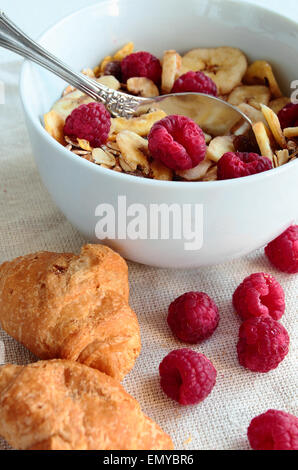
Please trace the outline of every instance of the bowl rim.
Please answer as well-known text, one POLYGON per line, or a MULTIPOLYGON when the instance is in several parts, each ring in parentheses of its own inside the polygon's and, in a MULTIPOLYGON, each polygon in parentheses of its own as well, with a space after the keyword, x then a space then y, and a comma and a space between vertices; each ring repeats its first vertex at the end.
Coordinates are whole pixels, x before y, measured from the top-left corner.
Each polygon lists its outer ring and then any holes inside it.
MULTIPOLYGON (((240 184, 259 182, 272 176, 291 170, 293 166, 298 164, 298 158, 277 168, 273 168, 264 172, 239 178, 211 181, 171 181, 151 179, 107 169, 81 158, 79 158, 54 139, 45 129, 40 120, 27 105, 26 96, 25 76, 30 67, 32 62, 26 59, 22 65, 19 80, 19 90, 24 112, 37 132, 40 134, 45 143, 51 145, 60 152, 73 164, 87 168, 104 176, 109 176, 117 181, 122 180, 122 182, 132 183, 155 187, 176 188, 180 187, 184 190, 186 186, 192 188, 212 190, 214 186, 218 188, 224 188, 228 185, 236 186, 240 184)), ((224 3, 239 7, 243 5, 253 8, 261 13, 268 14, 287 22, 298 30, 298 23, 284 15, 246 0, 240 2, 237 0, 208 0, 212 3, 224 3)), ((70 14, 64 16, 59 20, 49 26, 37 37, 36 41, 40 42, 55 28, 60 27, 71 18, 89 10, 97 9, 104 5, 111 4, 113 0, 104 0, 102 1, 76 10, 70 14)), ((129 2, 136 0, 118 0, 118 3, 129 2)))

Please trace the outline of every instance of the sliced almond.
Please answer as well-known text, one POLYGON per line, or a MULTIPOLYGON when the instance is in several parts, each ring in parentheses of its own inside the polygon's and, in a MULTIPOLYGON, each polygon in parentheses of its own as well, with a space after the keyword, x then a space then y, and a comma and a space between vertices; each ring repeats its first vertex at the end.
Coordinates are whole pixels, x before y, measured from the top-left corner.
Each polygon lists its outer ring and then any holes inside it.
POLYGON ((166 94, 170 93, 172 89, 177 75, 181 66, 182 60, 180 55, 174 50, 166 50, 163 57, 162 68, 162 75, 161 88, 163 93, 166 94))
POLYGON ((121 155, 119 158, 119 163, 122 170, 127 173, 130 173, 134 171, 132 167, 126 163, 126 162, 121 155))
POLYGON ((209 169, 213 164, 211 160, 206 159, 201 162, 195 167, 191 169, 185 170, 176 171, 177 174, 183 178, 189 181, 198 181, 204 177, 209 169))
POLYGON ((132 94, 144 97, 154 97, 159 96, 159 91, 157 87, 152 80, 149 79, 145 77, 132 77, 134 78, 129 78, 127 81, 127 90, 132 94))
POLYGON ((134 171, 138 169, 138 168, 142 170, 144 174, 148 175, 150 170, 150 166, 147 158, 148 154, 148 141, 144 139, 137 134, 133 132, 126 130, 121 131, 123 132, 118 133, 116 137, 116 141, 118 145, 121 152, 121 158, 125 164, 130 170, 124 169, 120 161, 122 168, 126 171, 134 171))
POLYGON ((84 139, 77 139, 78 143, 78 145, 79 145, 81 149, 88 151, 92 151, 92 147, 90 145, 89 141, 88 141, 84 139))
POLYGON ((283 133, 280 124, 278 117, 273 110, 268 107, 264 105, 261 105, 261 109, 264 116, 275 139, 278 144, 281 148, 286 148, 287 144, 283 133))
POLYGON ((51 110, 51 111, 45 114, 44 117, 45 130, 57 141, 62 144, 66 143, 65 142, 63 129, 64 129, 65 120, 64 119, 61 115, 54 110, 51 110))
POLYGON ((288 138, 298 137, 298 127, 288 127, 290 128, 285 128, 283 131, 285 137, 288 138))
POLYGON ((269 136, 270 132, 266 127, 263 122, 258 122, 254 124, 253 125, 253 129, 258 145, 260 149, 261 155, 268 158, 273 162, 274 153, 272 149, 270 140, 269 136))
POLYGON ((150 130, 154 123, 160 120, 166 116, 165 112, 161 110, 157 110, 150 113, 144 114, 140 116, 128 119, 122 118, 115 118, 111 120, 111 126, 110 135, 117 134, 123 130, 127 130, 135 133, 141 136, 146 136, 149 134, 150 130))
POLYGON ((207 149, 206 158, 212 161, 217 163, 219 160, 225 153, 230 152, 234 152, 235 150, 233 142, 234 138, 233 136, 218 136, 213 139, 210 143, 207 149))
POLYGON ((106 165, 108 167, 114 167, 116 164, 116 160, 114 156, 105 152, 103 149, 99 148, 94 148, 92 151, 92 157, 95 163, 102 165, 106 165))

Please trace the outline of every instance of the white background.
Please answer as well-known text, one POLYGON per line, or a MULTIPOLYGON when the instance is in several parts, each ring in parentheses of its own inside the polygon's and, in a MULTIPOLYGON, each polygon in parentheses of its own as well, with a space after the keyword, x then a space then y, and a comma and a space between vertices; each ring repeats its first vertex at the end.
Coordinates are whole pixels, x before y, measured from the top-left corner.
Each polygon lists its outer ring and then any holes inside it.
MULTIPOLYGON (((96 3, 100 3, 100 0, 1 0, 0 8, 18 25, 25 30, 27 34, 31 35, 35 38, 46 29, 58 20, 72 12, 85 6, 91 5, 96 3)), ((290 18, 298 21, 298 0, 251 0, 250 3, 254 3, 271 9, 290 17, 290 18)), ((0 49, 0 61, 7 60, 15 60, 15 56, 11 53, 0 49)), ((148 4, 151 2, 148 0, 148 4)))

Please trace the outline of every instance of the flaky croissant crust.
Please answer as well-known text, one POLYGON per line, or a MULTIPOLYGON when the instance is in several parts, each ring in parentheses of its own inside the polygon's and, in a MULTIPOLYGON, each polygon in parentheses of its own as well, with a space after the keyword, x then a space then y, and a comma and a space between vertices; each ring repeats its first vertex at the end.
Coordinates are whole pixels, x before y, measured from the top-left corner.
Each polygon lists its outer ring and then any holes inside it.
POLYGON ((129 289, 127 263, 116 253, 104 245, 89 245, 83 247, 80 254, 41 252, 17 258, 0 266, 0 321, 3 329, 41 359, 61 358, 81 362, 108 374, 120 380, 130 371, 140 351, 140 335, 138 322, 135 314, 128 305, 129 289))
POLYGON ((140 406, 136 400, 126 393, 118 381, 96 370, 75 362, 63 360, 38 361, 27 366, 5 365, 0 368, 0 433, 13 448, 29 450, 158 450, 173 449, 171 438, 161 430, 159 426, 142 413, 140 406))

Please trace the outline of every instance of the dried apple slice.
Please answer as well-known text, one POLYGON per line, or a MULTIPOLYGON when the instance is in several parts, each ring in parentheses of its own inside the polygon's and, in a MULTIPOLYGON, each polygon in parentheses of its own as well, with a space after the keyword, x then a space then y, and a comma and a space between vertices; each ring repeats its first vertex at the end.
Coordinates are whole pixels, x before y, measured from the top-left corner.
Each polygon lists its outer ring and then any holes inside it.
POLYGON ((274 98, 278 98, 282 97, 282 93, 276 80, 271 66, 267 61, 258 60, 251 64, 248 68, 243 80, 245 84, 252 85, 261 84, 268 85, 270 89, 271 93, 274 98))
POLYGON ((242 103, 246 103, 250 105, 259 109, 260 104, 268 105, 271 96, 269 88, 265 86, 259 85, 246 85, 237 87, 233 90, 229 96, 228 101, 231 105, 237 106, 242 103))
POLYGON ((180 70, 180 75, 189 71, 202 71, 214 81, 217 86, 219 95, 229 94, 234 88, 240 84, 247 69, 247 60, 243 52, 236 48, 228 47, 220 47, 218 48, 210 48, 208 49, 200 48, 189 51, 182 59, 182 66, 180 70))

